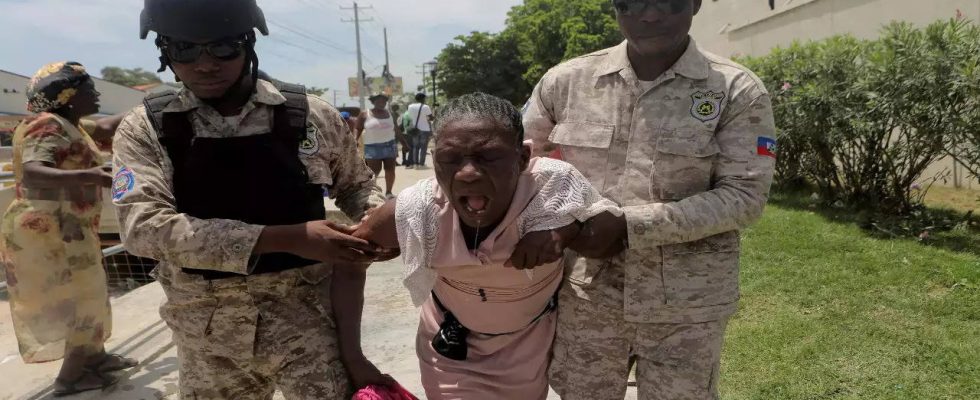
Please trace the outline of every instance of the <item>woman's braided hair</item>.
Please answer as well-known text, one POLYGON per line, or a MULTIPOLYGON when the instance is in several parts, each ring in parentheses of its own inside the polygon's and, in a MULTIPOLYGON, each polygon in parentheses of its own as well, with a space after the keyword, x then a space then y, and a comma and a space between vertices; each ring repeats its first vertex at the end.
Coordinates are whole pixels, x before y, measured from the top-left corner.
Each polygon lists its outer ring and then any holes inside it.
POLYGON ((435 132, 438 141, 438 134, 441 128, 457 121, 468 119, 488 120, 513 133, 515 137, 515 143, 517 147, 523 146, 524 136, 524 128, 522 122, 522 116, 519 110, 506 100, 495 96, 480 92, 476 92, 452 99, 441 109, 435 125, 435 132))

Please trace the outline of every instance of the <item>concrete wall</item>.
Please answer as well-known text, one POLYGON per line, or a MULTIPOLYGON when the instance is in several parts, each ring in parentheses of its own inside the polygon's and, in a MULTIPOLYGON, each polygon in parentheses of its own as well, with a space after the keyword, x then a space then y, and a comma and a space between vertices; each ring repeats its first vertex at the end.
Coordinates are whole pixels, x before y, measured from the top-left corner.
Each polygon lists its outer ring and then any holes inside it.
MULTIPOLYGON (((101 114, 111 115, 125 112, 141 103, 145 93, 128 87, 105 81, 94 77, 97 90, 103 94, 100 98, 101 114)), ((5 71, 0 70, 0 114, 21 115, 27 114, 26 105, 26 88, 30 81, 29 77, 5 71)))
MULTIPOLYGON (((817 40, 838 34, 850 34, 860 38, 875 38, 884 24, 893 21, 907 21, 919 26, 924 26, 937 20, 953 18, 957 15, 957 10, 966 18, 980 22, 980 0, 776 0, 776 10, 770 10, 766 0, 703 0, 702 8, 694 23, 692 34, 702 48, 717 54, 728 57, 743 55, 761 56, 767 54, 775 47, 784 47, 795 41, 817 40)), ((945 170, 957 170, 955 182, 950 175, 948 185, 975 188, 980 188, 980 178, 965 176, 964 170, 955 166, 953 161, 947 159, 931 167, 924 176, 931 177, 945 170)))
POLYGON ((26 87, 29 81, 27 77, 0 70, 0 115, 6 114, 19 115, 26 114, 26 87))
POLYGON ((894 20, 907 21, 922 26, 940 19, 954 18, 958 9, 967 18, 980 22, 980 1, 976 0, 776 0, 776 11, 770 10, 765 0, 703 0, 702 10, 695 20, 692 35, 703 48, 722 56, 745 55, 765 55, 774 47, 788 45, 795 40, 813 40, 846 33, 862 38, 875 38, 882 25, 894 20))

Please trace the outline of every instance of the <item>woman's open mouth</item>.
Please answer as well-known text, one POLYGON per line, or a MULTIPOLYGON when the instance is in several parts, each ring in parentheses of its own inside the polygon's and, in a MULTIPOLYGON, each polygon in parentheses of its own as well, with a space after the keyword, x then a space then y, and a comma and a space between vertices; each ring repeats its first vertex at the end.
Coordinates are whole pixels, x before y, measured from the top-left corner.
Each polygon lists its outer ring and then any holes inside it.
POLYGON ((465 207, 466 211, 474 215, 480 215, 486 212, 490 201, 488 197, 476 195, 477 196, 464 196, 460 197, 460 203, 465 207))

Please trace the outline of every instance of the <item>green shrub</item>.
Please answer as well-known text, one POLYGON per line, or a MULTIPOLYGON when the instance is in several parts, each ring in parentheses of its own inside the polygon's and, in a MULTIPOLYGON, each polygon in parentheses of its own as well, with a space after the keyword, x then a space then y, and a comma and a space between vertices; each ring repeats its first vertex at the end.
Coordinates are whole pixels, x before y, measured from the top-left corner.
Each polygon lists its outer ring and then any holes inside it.
POLYGON ((893 23, 885 27, 877 40, 859 40, 849 36, 838 36, 820 41, 796 43, 786 49, 777 49, 767 56, 741 60, 762 78, 773 94, 773 104, 779 134, 780 158, 777 163, 776 186, 798 186, 803 183, 814 185, 825 202, 889 213, 908 214, 917 208, 920 197, 912 186, 924 178, 925 169, 946 155, 956 153, 962 161, 976 151, 976 139, 980 129, 979 85, 980 69, 980 29, 968 21, 958 19, 934 23, 922 30, 905 23, 893 23))

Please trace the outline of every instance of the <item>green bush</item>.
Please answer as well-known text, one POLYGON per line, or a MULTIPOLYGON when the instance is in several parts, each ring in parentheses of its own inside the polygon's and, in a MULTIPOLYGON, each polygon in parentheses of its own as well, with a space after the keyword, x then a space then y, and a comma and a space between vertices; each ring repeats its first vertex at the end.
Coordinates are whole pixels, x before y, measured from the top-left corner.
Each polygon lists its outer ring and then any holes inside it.
POLYGON ((859 40, 849 36, 838 36, 820 41, 795 44, 762 57, 741 60, 762 78, 773 94, 773 105, 779 131, 780 157, 777 164, 776 179, 778 186, 815 185, 823 201, 889 213, 908 214, 917 208, 920 197, 913 187, 925 178, 925 169, 947 154, 959 154, 959 159, 968 164, 969 151, 976 152, 976 138, 980 130, 980 102, 977 97, 980 72, 980 29, 968 21, 957 19, 935 23, 921 30, 906 23, 894 23, 885 27, 878 40, 859 40))

